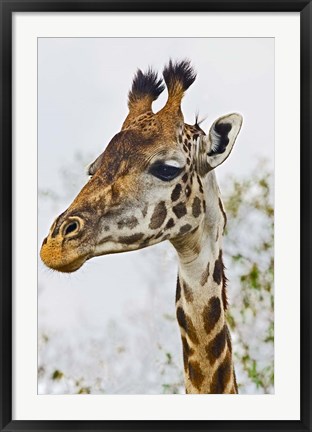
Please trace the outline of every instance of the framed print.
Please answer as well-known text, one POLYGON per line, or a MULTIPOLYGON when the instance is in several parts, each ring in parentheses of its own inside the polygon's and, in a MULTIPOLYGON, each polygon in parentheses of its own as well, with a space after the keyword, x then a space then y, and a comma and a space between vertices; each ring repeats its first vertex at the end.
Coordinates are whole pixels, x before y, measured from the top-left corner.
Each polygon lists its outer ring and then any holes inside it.
POLYGON ((311 1, 192 2, 44 2, 31 2, 1 1, 2 42, 1 161, 1 430, 301 430, 310 431, 310 275, 310 97, 311 1))

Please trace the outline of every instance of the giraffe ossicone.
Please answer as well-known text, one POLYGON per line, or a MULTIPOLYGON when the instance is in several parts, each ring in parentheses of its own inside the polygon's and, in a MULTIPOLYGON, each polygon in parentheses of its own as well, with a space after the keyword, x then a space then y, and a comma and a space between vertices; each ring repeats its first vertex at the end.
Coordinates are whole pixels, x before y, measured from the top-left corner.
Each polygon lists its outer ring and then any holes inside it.
POLYGON ((177 62, 170 61, 163 71, 163 81, 150 69, 145 73, 139 70, 135 76, 128 97, 129 113, 120 130, 112 139, 104 151, 88 168, 89 180, 70 205, 54 222, 42 245, 40 254, 43 261, 48 267, 63 272, 72 272, 77 270, 88 260, 96 256, 140 249, 166 240, 170 241, 177 251, 179 263, 176 297, 177 319, 181 330, 186 393, 238 393, 233 364, 231 338, 226 322, 227 297, 222 252, 222 238, 226 222, 226 217, 214 171, 230 154, 242 124, 242 116, 236 113, 226 115, 216 120, 206 135, 197 122, 193 125, 185 124, 180 104, 184 94, 197 77, 188 60, 177 62), (155 114, 152 110, 152 104, 167 85, 168 98, 164 107, 155 114))

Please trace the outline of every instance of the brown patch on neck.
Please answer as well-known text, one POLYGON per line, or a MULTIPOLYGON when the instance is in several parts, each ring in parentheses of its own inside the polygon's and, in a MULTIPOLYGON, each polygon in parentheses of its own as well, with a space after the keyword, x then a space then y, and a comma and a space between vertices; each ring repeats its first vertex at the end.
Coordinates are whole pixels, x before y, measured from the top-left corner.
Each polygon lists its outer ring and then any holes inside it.
POLYGON ((179 279, 179 275, 177 278, 176 296, 176 303, 178 302, 181 297, 181 287, 179 279))
POLYGON ((221 202, 220 196, 218 201, 219 203, 219 207, 222 213, 224 220, 223 233, 223 235, 226 227, 227 221, 227 217, 223 207, 222 200, 221 202))
POLYGON ((223 264, 222 255, 222 250, 220 249, 218 258, 217 259, 215 262, 215 264, 213 274, 213 279, 218 285, 221 283, 222 279, 223 264))
POLYGON ((188 368, 189 376, 190 380, 195 388, 198 390, 200 390, 202 384, 204 379, 204 375, 201 369, 199 362, 193 361, 189 361, 188 364, 188 368))
POLYGON ((207 283, 209 275, 210 268, 210 264, 209 261, 206 269, 202 274, 200 282, 203 287, 206 283, 207 283))
POLYGON ((206 351, 208 359, 211 365, 213 365, 221 355, 224 350, 226 346, 226 338, 227 328, 226 324, 225 324, 219 333, 215 336, 213 340, 210 341, 206 348, 206 351))
POLYGON ((177 313, 177 319, 180 326, 186 333, 191 341, 195 344, 198 344, 199 342, 195 327, 194 326, 191 320, 191 318, 186 315, 184 311, 181 307, 178 307, 177 310, 176 315, 177 313))
POLYGON ((228 307, 228 302, 226 286, 227 288, 227 279, 225 275, 225 268, 223 264, 222 273, 222 299, 224 311, 226 311, 228 307))
POLYGON ((204 322, 204 327, 207 334, 208 334, 212 331, 219 320, 221 316, 221 303, 219 298, 214 296, 214 297, 210 298, 208 305, 204 307, 203 314, 202 314, 204 322))
POLYGON ((230 352, 231 354, 232 352, 232 347, 231 336, 227 325, 226 327, 226 335, 227 345, 230 352))
POLYGON ((186 301, 190 303, 191 302, 193 301, 193 294, 191 289, 185 281, 183 281, 183 290, 186 301))
POLYGON ((210 388, 210 393, 213 394, 222 394, 224 393, 228 383, 230 381, 232 373, 232 362, 230 352, 228 351, 223 361, 216 371, 215 372, 212 378, 212 380, 210 388))
POLYGON ((225 311, 227 310, 228 304, 226 289, 227 279, 225 275, 225 268, 223 263, 222 250, 220 249, 218 258, 215 262, 215 264, 213 274, 213 279, 218 285, 222 283, 222 296, 223 306, 225 311))
POLYGON ((182 341, 183 349, 183 353, 184 369, 186 373, 188 369, 188 365, 189 357, 193 355, 194 353, 194 351, 189 345, 186 338, 183 336, 181 337, 182 341))

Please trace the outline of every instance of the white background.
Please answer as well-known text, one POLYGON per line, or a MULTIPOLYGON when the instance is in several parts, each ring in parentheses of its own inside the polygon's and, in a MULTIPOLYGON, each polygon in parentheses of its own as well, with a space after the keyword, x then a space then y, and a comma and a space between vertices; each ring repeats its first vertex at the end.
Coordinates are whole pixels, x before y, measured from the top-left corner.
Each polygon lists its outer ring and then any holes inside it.
MULTIPOLYGON (((71 15, 16 15, 14 21, 15 39, 14 86, 15 118, 15 205, 16 215, 15 226, 15 254, 14 294, 15 298, 14 367, 14 415, 15 419, 45 418, 76 419, 127 418, 196 418, 225 418, 224 403, 231 398, 226 411, 226 419, 260 419, 299 418, 299 355, 299 286, 299 160, 299 16, 295 14, 234 14, 201 14, 172 14, 162 15, 131 14, 131 27, 128 15, 105 14, 71 15), (276 395, 263 397, 226 397, 226 400, 216 396, 189 396, 185 398, 170 396, 114 396, 78 396, 36 396, 36 267, 37 245, 34 236, 36 229, 36 140, 37 37, 66 36, 91 36, 96 37, 119 36, 172 36, 211 37, 275 37, 276 51, 276 160, 275 172, 276 202, 276 286, 283 288, 283 292, 277 289, 276 298, 276 395), (292 338, 292 356, 288 353, 287 344, 288 339, 292 338), (286 318, 291 305, 292 326, 286 318), (298 298, 293 298, 293 286, 298 287, 298 298), (122 414, 119 409, 121 400, 125 401, 122 414), (211 409, 208 413, 205 408, 208 399, 211 409), (283 247, 286 237, 291 248, 283 247), (103 411, 103 397, 107 410, 103 411), (289 196, 293 198, 289 209, 289 196)), ((202 114, 208 114, 213 122, 214 109, 219 116, 228 111, 241 111, 236 102, 241 99, 232 88, 232 100, 224 101, 224 93, 213 86, 206 103, 212 104, 202 114)), ((107 124, 114 129, 102 127, 103 141, 93 136, 92 148, 99 153, 116 129, 110 118, 107 124)), ((266 127, 265 106, 261 100, 254 99, 259 109, 256 116, 262 132, 266 127)), ((125 81, 116 101, 119 115, 122 102, 125 108, 125 94, 130 84, 125 81)), ((187 121, 192 121, 189 117, 199 107, 189 106, 187 121)), ((267 132, 271 143, 273 130, 271 122, 267 132)), ((114 116, 114 121, 122 121, 123 117, 114 116)), ((46 181, 52 176, 47 172, 46 181)), ((198 92, 202 91, 198 83, 198 92)), ((89 137, 83 137, 87 143, 89 137)), ((167 58, 158 61, 166 62, 167 58)))

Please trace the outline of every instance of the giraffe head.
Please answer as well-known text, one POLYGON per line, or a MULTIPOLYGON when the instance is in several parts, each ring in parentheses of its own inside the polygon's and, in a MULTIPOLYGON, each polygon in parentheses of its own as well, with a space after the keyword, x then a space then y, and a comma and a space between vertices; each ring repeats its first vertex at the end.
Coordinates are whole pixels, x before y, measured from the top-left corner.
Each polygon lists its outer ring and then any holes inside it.
POLYGON ((72 272, 81 267, 86 260, 96 256, 139 249, 168 239, 174 242, 197 230, 204 218, 209 206, 209 194, 204 186, 206 176, 229 156, 242 123, 242 117, 237 114, 226 115, 215 121, 207 136, 198 124, 192 125, 185 124, 181 108, 181 101, 184 93, 194 81, 196 76, 188 61, 173 63, 171 60, 162 73, 168 92, 168 99, 164 107, 157 113, 152 113, 152 103, 164 89, 163 81, 151 70, 143 74, 139 69, 134 78, 128 98, 129 113, 122 126, 121 131, 114 136, 104 151, 88 168, 89 180, 66 210, 56 218, 43 242, 40 254, 43 261, 50 268, 64 272, 72 272))

